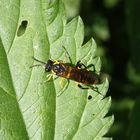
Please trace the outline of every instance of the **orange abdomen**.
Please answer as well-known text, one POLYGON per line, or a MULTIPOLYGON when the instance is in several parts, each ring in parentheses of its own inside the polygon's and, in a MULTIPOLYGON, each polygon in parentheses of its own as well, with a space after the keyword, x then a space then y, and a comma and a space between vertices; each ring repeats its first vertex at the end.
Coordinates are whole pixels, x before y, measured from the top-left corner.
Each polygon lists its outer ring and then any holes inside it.
POLYGON ((66 69, 62 72, 57 74, 59 76, 69 79, 73 80, 80 83, 87 84, 87 85, 90 84, 98 84, 100 83, 99 76, 100 75, 98 75, 92 71, 89 71, 85 69, 79 69, 75 67, 70 66, 65 64, 60 64, 66 69))

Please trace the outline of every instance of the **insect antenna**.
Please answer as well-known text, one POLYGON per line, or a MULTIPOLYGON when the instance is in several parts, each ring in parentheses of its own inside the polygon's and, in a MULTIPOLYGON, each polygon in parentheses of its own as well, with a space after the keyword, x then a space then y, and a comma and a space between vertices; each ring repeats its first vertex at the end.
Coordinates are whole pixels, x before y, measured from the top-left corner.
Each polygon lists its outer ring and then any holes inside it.
POLYGON ((71 59, 70 55, 67 50, 64 46, 62 46, 64 49, 69 59, 71 64, 72 64, 72 59, 71 59))
POLYGON ((42 64, 38 64, 30 66, 30 68, 31 68, 44 65, 47 63, 44 62, 39 60, 34 57, 32 57, 34 60, 42 64))
POLYGON ((39 66, 43 66, 40 64, 36 65, 33 65, 29 67, 31 68, 39 66))
POLYGON ((32 57, 34 60, 43 64, 47 64, 46 63, 42 61, 37 59, 34 57, 32 57))

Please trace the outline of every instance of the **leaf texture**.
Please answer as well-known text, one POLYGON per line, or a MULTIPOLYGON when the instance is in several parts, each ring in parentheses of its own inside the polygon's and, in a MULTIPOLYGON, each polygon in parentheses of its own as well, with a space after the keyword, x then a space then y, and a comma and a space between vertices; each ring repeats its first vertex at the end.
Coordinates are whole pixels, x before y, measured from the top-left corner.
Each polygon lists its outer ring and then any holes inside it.
MULTIPOLYGON (((84 26, 80 17, 75 18, 67 24, 66 19, 64 6, 61 0, 56 0, 52 1, 46 0, 38 1, 40 0, 24 0, 19 2, 18 0, 0 0, 0 35, 1 39, 0 46, 0 122, 0 139, 3 140, 48 140, 93 140, 112 139, 103 137, 107 132, 113 122, 113 116, 105 117, 111 105, 111 97, 104 98, 97 93, 91 90, 80 90, 73 81, 63 80, 64 85, 61 85, 61 78, 47 82, 45 82, 47 74, 44 72, 44 68, 38 67, 30 68, 31 65, 39 64, 32 59, 33 56, 40 60, 45 62, 49 59, 56 60, 63 60, 64 62, 71 63, 65 51, 62 46, 66 48, 71 57, 73 65, 80 59, 85 65, 94 64, 97 72, 100 72, 101 64, 100 58, 96 56, 96 45, 94 40, 92 39, 83 45, 84 35, 84 26), (60 96, 56 95, 68 84, 68 86, 60 96), (92 100, 88 100, 89 95, 93 96, 92 100)), ((105 95, 108 88, 108 80, 106 79, 103 84, 98 86, 99 91, 105 95)))

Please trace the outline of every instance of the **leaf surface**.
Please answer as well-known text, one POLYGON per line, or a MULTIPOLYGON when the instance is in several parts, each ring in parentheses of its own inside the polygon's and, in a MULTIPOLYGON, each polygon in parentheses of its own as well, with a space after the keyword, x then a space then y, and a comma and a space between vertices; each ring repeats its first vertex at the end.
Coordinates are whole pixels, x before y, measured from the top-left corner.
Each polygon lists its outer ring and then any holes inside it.
MULTIPOLYGON (((0 0, 0 18, 1 16, 0 25, 0 35, 1 39, 0 46, 0 110, 1 125, 0 138, 2 140, 8 139, 13 140, 31 139, 36 140, 72 140, 110 139, 111 138, 102 138, 107 132, 113 121, 113 116, 105 117, 110 107, 111 103, 110 97, 105 98, 92 90, 82 90, 78 88, 74 81, 67 82, 65 78, 61 86, 61 78, 47 82, 45 82, 47 78, 43 67, 38 67, 30 68, 32 65, 39 64, 32 59, 32 56, 40 60, 45 62, 49 59, 56 60, 63 60, 64 62, 71 63, 63 47, 64 45, 71 58, 74 66, 79 59, 86 65, 94 64, 97 72, 99 72, 101 65, 100 58, 96 56, 96 45, 93 39, 83 45, 84 33, 84 28, 83 23, 80 17, 78 17, 67 23, 66 22, 65 12, 63 3, 59 0, 52 1, 42 0, 43 1, 30 0, 16 1, 0 0), (59 96, 56 95, 64 88, 64 92, 59 96), (92 95, 92 99, 88 100, 88 95, 92 95), (66 89, 63 87, 68 84, 66 89)), ((98 88, 101 93, 105 95, 108 88, 108 82, 106 79, 98 88)))

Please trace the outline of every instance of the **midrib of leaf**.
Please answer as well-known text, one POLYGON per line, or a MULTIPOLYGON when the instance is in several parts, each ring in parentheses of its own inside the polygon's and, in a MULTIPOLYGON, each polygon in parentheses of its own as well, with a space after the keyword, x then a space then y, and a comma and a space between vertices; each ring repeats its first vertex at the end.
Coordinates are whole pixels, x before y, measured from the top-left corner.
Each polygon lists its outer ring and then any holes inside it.
MULTIPOLYGON (((47 27, 52 26, 50 25, 54 23, 52 22, 56 22, 54 21, 56 20, 59 15, 60 17, 60 11, 59 10, 61 6, 62 2, 61 4, 61 1, 57 0, 59 1, 55 1, 54 4, 54 5, 58 5, 56 6, 57 10, 56 14, 51 22, 51 23, 48 24, 49 23, 45 22, 44 18, 45 19, 44 13, 43 15, 43 11, 42 13, 43 17, 42 18, 44 23, 46 27, 47 34, 49 37, 48 31, 49 33, 49 28, 47 27)), ((49 38, 48 36, 49 41, 49 45, 52 46, 54 44, 56 44, 54 43, 58 41, 56 40, 58 40, 62 37, 63 33, 63 32, 62 30, 62 34, 60 34, 57 38, 53 39, 55 38, 49 38)), ((54 113, 55 111, 54 117, 55 115, 54 124, 55 126, 56 122, 56 109, 57 107, 55 102, 55 109, 54 113)), ((54 139, 55 137, 56 128, 54 125, 54 134, 52 138, 50 139, 54 139)), ((48 9, 48 10, 52 8, 53 6, 51 8, 51 5, 48 9)), ((51 55, 49 55, 50 57, 48 58, 52 59, 51 56, 51 55)), ((55 90, 55 93, 52 93, 56 95, 57 94, 55 90)), ((53 86, 54 87, 55 87, 54 84, 55 85, 53 81, 53 86)), ((61 29, 63 30, 63 28, 61 29)))

